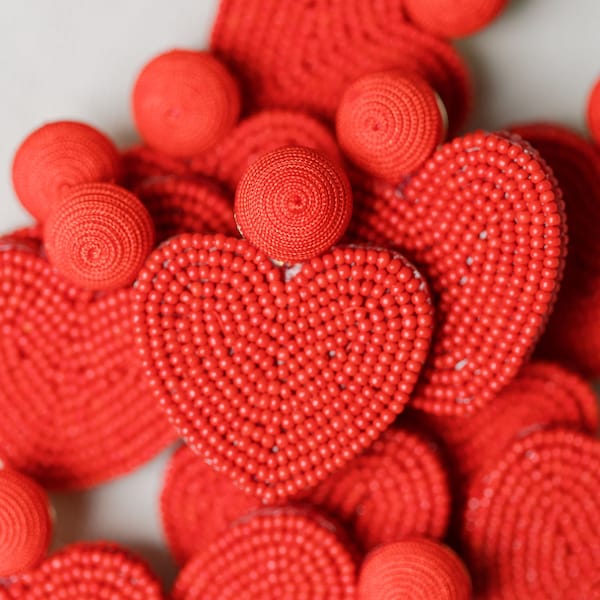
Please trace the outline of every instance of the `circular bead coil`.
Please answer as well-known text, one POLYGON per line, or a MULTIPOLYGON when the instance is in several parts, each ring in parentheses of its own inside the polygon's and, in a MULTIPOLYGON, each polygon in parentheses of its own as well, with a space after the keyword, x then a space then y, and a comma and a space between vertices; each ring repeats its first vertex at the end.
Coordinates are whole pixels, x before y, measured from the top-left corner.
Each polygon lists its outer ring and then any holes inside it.
POLYGON ((600 77, 595 83, 591 91, 588 99, 586 116, 587 120, 588 128, 592 137, 596 144, 600 145, 600 77))

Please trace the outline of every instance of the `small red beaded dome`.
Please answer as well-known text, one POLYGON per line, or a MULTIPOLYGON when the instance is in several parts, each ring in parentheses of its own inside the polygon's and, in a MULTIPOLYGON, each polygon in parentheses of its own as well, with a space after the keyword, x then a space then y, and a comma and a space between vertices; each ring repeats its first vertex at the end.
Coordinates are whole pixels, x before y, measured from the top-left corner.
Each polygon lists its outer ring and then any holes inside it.
POLYGON ((54 204, 78 185, 97 182, 117 182, 121 173, 121 165, 119 153, 113 143, 101 132, 86 124, 77 122, 62 121, 46 124, 29 135, 21 145, 15 155, 12 168, 12 174, 14 189, 22 205, 38 220, 43 222, 54 204))
POLYGON ((445 109, 436 93, 426 81, 418 75, 394 71, 388 71, 362 76, 346 90, 337 112, 336 127, 338 140, 343 150, 353 163, 370 174, 392 182, 399 182, 404 175, 414 170, 427 160, 445 136, 447 119, 445 109))
POLYGON ((145 66, 139 75, 134 87, 132 101, 133 114, 139 133, 148 145, 173 156, 187 157, 204 152, 222 139, 236 123, 240 110, 240 93, 237 83, 223 64, 207 52, 173 50, 156 57, 145 66))
POLYGON ((500 14, 507 4, 509 0, 403 0, 403 7, 410 20, 419 27, 436 35, 451 38, 463 37, 474 33, 484 28, 500 14))
POLYGON ((589 96, 587 106, 587 120, 588 128, 592 137, 596 144, 600 145, 600 77, 594 85, 589 96))
POLYGON ((384 545, 371 552, 365 559, 360 570, 357 595, 357 600, 471 600, 472 596, 471 580, 468 571, 460 559, 448 546, 423 538, 415 538, 384 545))
POLYGON ((0 579, 19 575, 36 567, 43 559, 48 549, 52 534, 52 524, 48 495, 37 483, 16 471, 6 468, 0 468, 0 579))
POLYGON ((5 593, 8 600, 165 600, 161 585, 146 563, 125 549, 113 543, 101 542, 76 543, 66 547, 47 559, 36 569, 27 573, 6 588, 5 593))
POLYGON ((237 188, 235 202, 235 214, 238 227, 242 235, 272 258, 282 262, 295 263, 315 257, 328 249, 342 237, 350 220, 352 209, 352 194, 349 182, 343 170, 317 151, 304 147, 284 147, 265 154, 251 165, 243 176, 237 188))
POLYGON ((147 210, 138 198, 123 188, 110 184, 88 184, 77 187, 53 206, 44 226, 44 243, 50 262, 65 278, 82 287, 95 290, 114 289, 127 286, 133 282, 154 244, 154 226, 147 210))
POLYGON ((304 598, 314 600, 355 600, 355 587, 356 567, 353 555, 345 546, 334 525, 319 515, 288 509, 280 509, 255 514, 242 520, 223 533, 212 545, 189 560, 176 581, 172 595, 173 600, 271 600, 304 598))

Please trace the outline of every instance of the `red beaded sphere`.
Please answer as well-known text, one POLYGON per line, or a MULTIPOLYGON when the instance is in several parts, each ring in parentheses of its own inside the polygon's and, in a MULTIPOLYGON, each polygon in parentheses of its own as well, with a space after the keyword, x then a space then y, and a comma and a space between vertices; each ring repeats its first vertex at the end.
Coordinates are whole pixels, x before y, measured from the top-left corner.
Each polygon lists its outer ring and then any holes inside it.
POLYGON ((237 83, 225 66, 209 53, 183 50, 173 50, 156 57, 143 68, 135 84, 132 100, 133 115, 140 135, 148 145, 173 156, 187 157, 204 152, 222 139, 236 123, 240 110, 240 93, 237 83))
POLYGON ((76 187, 66 196, 54 205, 44 226, 44 241, 49 260, 58 271, 75 284, 85 288, 97 290, 114 289, 127 286, 133 282, 154 244, 155 235, 153 222, 147 210, 137 197, 124 189, 111 184, 89 184, 76 187))
POLYGON ((587 120, 588 128, 592 137, 596 144, 600 145, 600 77, 594 85, 589 96, 587 106, 587 120))
POLYGON ((364 75, 346 90, 337 112, 336 127, 338 140, 344 152, 361 169, 377 177, 394 182, 400 181, 403 176, 419 167, 429 157, 444 138, 446 129, 446 111, 436 93, 424 79, 415 74, 392 71, 364 75))
POLYGON ((304 147, 284 147, 265 154, 251 165, 243 176, 237 188, 235 202, 235 217, 242 235, 272 258, 287 263, 295 263, 315 257, 328 249, 342 237, 350 220, 352 209, 352 194, 349 182, 343 170, 317 151, 304 147))
POLYGON ((0 579, 19 575, 36 567, 43 559, 49 547, 53 530, 48 496, 44 490, 31 479, 13 470, 6 468, 0 468, 0 579))
POLYGON ((99 131, 88 125, 77 122, 62 121, 47 124, 32 132, 20 146, 15 155, 12 168, 12 174, 14 189, 22 205, 38 220, 43 222, 47 217, 54 204, 71 191, 77 185, 98 182, 117 182, 121 173, 120 156, 112 141, 99 131))

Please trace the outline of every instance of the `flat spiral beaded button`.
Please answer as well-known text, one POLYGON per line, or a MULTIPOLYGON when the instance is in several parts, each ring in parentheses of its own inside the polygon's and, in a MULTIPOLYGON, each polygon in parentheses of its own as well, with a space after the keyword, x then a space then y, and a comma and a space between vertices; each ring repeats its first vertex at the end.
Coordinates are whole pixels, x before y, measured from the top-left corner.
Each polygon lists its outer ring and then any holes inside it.
POLYGON ((343 170, 317 151, 302 147, 285 147, 266 154, 251 165, 243 176, 236 191, 235 206, 236 221, 242 235, 272 258, 282 262, 295 263, 315 257, 328 249, 342 237, 350 220, 352 209, 352 194, 349 182, 343 170))
POLYGON ((37 566, 43 559, 50 543, 52 534, 52 526, 48 496, 39 485, 27 477, 11 469, 4 468, 0 470, 0 579, 19 575, 37 566))
POLYGON ((133 115, 139 132, 147 144, 172 156, 187 157, 204 152, 221 140, 237 122, 240 110, 240 95, 237 83, 224 65, 209 53, 183 50, 174 50, 157 56, 143 68, 135 84, 132 101, 133 115))
POLYGON ((589 131, 596 144, 600 145, 600 78, 598 78, 591 91, 588 99, 586 116, 589 131))
POLYGON ((209 548, 190 559, 176 580, 172 600, 236 600, 243 597, 248 600, 276 600, 302 598, 314 600, 355 600, 355 564, 353 556, 340 539, 331 523, 321 517, 287 509, 260 513, 243 520, 226 531, 209 548))
POLYGON ((384 545, 370 553, 366 558, 360 570, 357 595, 358 600, 471 600, 472 596, 471 580, 468 571, 460 559, 449 547, 424 538, 415 538, 384 545))
POLYGON ((499 458, 486 466, 470 487, 463 515, 462 534, 463 545, 474 580, 478 599, 529 600, 533 598, 560 598, 566 600, 596 598, 600 581, 600 545, 595 524, 600 520, 600 499, 598 495, 600 471, 600 441, 568 429, 554 429, 534 433, 517 441, 499 458))
POLYGON ((445 111, 438 96, 425 80, 414 74, 390 71, 366 75, 359 79, 346 90, 337 112, 336 125, 337 135, 340 145, 346 154, 358 167, 375 176, 393 182, 399 182, 404 175, 414 170, 427 160, 445 136, 445 111))
POLYGON ((15 191, 22 205, 39 221, 43 222, 56 202, 78 185, 97 182, 117 182, 121 174, 121 165, 119 153, 112 142, 103 133, 84 123, 65 121, 48 123, 31 133, 20 146, 15 155, 12 168, 12 175, 15 191))
POLYGON ((154 244, 154 226, 147 210, 136 196, 122 188, 111 184, 90 184, 77 187, 55 204, 44 226, 44 241, 49 260, 67 279, 82 287, 95 290, 117 289, 132 283, 154 244))
POLYGON ((365 248, 341 247, 291 269, 277 268, 267 256, 245 240, 195 234, 178 236, 162 245, 150 257, 135 286, 135 338, 147 378, 168 417, 193 450, 219 471, 226 472, 242 489, 269 502, 289 497, 324 479, 374 442, 404 408, 427 354, 432 333, 432 309, 427 287, 417 270, 398 254, 365 248))

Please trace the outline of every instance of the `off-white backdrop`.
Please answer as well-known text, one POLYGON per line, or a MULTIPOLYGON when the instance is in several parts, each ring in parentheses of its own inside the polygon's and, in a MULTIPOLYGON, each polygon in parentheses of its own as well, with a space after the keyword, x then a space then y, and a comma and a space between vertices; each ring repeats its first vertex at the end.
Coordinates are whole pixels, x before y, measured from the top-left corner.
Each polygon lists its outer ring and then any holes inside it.
MULTIPOLYGON (((129 115, 129 92, 137 70, 153 55, 173 47, 204 48, 216 10, 216 0, 0 0, 0 232, 30 222, 11 191, 10 176, 11 157, 23 136, 44 121, 67 118, 85 120, 109 133, 122 146, 136 139, 129 115)), ((513 0, 506 14, 485 32, 460 43, 476 78, 477 106, 469 127, 499 128, 506 124, 533 119, 559 120, 583 131, 585 97, 594 78, 600 75, 600 2, 596 0, 513 0)), ((111 538, 141 551, 168 582, 175 571, 165 549, 159 524, 157 499, 167 456, 166 452, 149 465, 127 477, 89 492, 54 496, 58 519, 57 546, 81 539, 111 538)))

